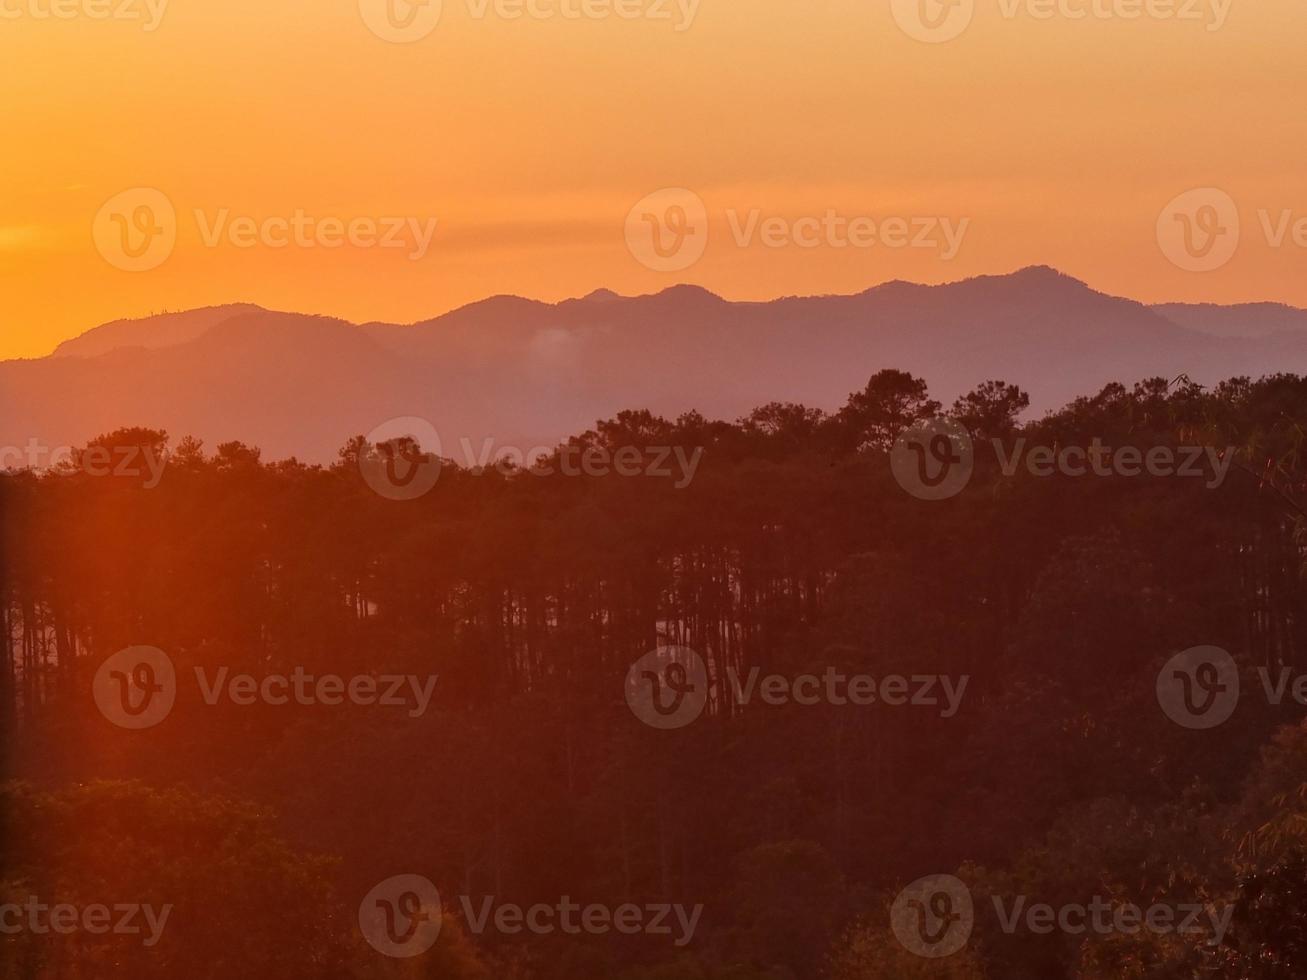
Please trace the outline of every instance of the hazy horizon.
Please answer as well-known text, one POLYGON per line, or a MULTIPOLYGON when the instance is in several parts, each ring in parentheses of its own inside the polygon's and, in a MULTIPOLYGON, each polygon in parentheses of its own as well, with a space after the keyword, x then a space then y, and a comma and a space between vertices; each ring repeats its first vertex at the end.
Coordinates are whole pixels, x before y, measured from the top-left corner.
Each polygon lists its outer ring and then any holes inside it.
POLYGON ((1041 0, 939 5, 956 24, 929 43, 918 38, 899 4, 836 0, 816 8, 765 0, 750 5, 646 0, 577 16, 577 0, 467 0, 414 8, 417 32, 397 37, 377 17, 383 1, 278 4, 114 0, 123 17, 42 18, 39 0, 11 0, 3 75, 23 98, 5 100, 0 117, 10 137, 0 189, 0 358, 39 355, 91 325, 159 310, 204 307, 239 297, 263 306, 404 323, 492 295, 517 294, 555 301, 603 286, 629 295, 687 279, 740 300, 850 292, 892 279, 937 283, 1045 263, 1140 302, 1280 302, 1307 307, 1299 224, 1307 210, 1293 162, 1307 149, 1307 127, 1282 94, 1304 88, 1302 7, 1290 0, 1184 2, 1144 16, 1120 0, 1078 4, 1065 16, 1041 0), (1157 219, 1181 194, 1211 187, 1231 202, 1243 228, 1239 251, 1219 268, 1194 273, 1169 261, 1157 244, 1157 219), (623 228, 639 201, 681 187, 703 201, 708 247, 687 274, 652 268, 632 256, 623 228), (841 220, 942 219, 967 226, 956 247, 769 244, 750 222, 823 220, 829 213, 841 220), (165 260, 145 271, 124 271, 96 250, 96 217, 139 189, 160 197, 175 214, 175 239, 165 260), (298 214, 317 221, 405 219, 423 250, 353 244, 282 247, 280 230, 242 244, 239 223, 294 222, 298 214))

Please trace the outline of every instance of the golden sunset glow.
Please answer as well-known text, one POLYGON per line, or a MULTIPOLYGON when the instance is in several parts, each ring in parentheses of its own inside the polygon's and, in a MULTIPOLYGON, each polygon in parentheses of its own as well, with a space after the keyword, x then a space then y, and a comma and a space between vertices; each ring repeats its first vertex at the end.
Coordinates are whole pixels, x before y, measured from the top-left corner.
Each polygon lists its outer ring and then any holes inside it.
POLYGON ((1036 16, 1046 3, 981 2, 968 29, 947 43, 922 43, 899 28, 888 0, 690 0, 628 4, 625 18, 610 4, 541 0, 531 6, 447 0, 437 27, 414 43, 390 43, 369 30, 356 0, 177 0, 155 12, 139 0, 140 19, 50 16, 51 0, 0 0, 3 153, 0 157, 0 357, 36 356, 103 320, 236 301, 363 320, 414 321, 496 293, 557 300, 602 287, 637 294, 687 280, 736 299, 854 291, 895 278, 937 283, 1042 262, 1111 292, 1147 301, 1274 300, 1307 306, 1307 241, 1295 241, 1294 222, 1307 217, 1304 181, 1307 8, 1298 0, 1177 1, 1170 16, 1126 16, 1145 3, 1065 2, 1086 16, 1036 16), (929 247, 770 247, 760 235, 737 242, 748 217, 821 218, 831 212, 841 218, 942 218, 969 222, 955 258, 929 247), (1242 227, 1238 253, 1225 267, 1203 274, 1177 269, 1157 246, 1157 217, 1174 197, 1194 187, 1218 187, 1237 201, 1242 227), (681 271, 657 272, 635 260, 623 236, 628 211, 647 194, 679 186, 703 199, 711 232, 703 259, 681 271), (177 210, 177 248, 159 267, 136 273, 112 266, 96 251, 91 226, 103 203, 133 187, 160 190, 177 210), (215 226, 295 217, 436 222, 429 249, 272 245, 264 238, 242 248, 215 226))
POLYGON ((1307 0, 0 0, 0 874, 0 980, 876 980, 1021 978, 1279 980, 1307 973, 1307 0))

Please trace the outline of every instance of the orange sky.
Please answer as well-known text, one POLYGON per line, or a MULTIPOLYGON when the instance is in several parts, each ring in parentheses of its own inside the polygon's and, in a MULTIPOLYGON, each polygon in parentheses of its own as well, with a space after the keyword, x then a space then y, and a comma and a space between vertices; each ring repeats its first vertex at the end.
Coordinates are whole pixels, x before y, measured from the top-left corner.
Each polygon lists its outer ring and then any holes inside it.
POLYGON ((893 277, 933 282, 1050 263, 1103 289, 1148 300, 1280 300, 1307 307, 1307 223, 1296 238, 1284 215, 1307 220, 1306 5, 1300 0, 1136 0, 979 0, 967 29, 942 44, 912 39, 895 20, 919 1, 823 0, 697 0, 633 0, 531 0, 534 15, 503 17, 526 0, 443 0, 439 21, 424 39, 395 44, 374 34, 362 14, 375 0, 171 0, 153 30, 144 29, 163 0, 0 0, 0 357, 35 356, 103 320, 237 300, 308 312, 409 322, 497 292, 557 299, 602 287, 645 293, 681 280, 700 283, 733 299, 858 290, 893 277), (952 258, 940 247, 835 247, 823 232, 810 247, 737 240, 752 218, 821 219, 829 213, 842 221, 946 218, 966 232, 952 258), (1238 252, 1213 272, 1183 271, 1158 246, 1159 215, 1179 193, 1208 186, 1228 193, 1241 218, 1238 252), (667 272, 641 264, 626 241, 627 215, 644 196, 667 187, 693 190, 705 207, 708 243, 699 261, 667 272), (176 208, 176 247, 153 269, 129 272, 104 259, 92 230, 104 204, 130 188, 153 188, 176 208), (228 233, 238 219, 291 221, 296 214, 348 223, 394 217, 436 223, 429 248, 324 247, 333 231, 279 248, 264 234, 243 248, 228 233), (97 8, 141 14, 137 20, 93 16, 97 8), (1279 247, 1269 242, 1265 223, 1286 230, 1279 247))

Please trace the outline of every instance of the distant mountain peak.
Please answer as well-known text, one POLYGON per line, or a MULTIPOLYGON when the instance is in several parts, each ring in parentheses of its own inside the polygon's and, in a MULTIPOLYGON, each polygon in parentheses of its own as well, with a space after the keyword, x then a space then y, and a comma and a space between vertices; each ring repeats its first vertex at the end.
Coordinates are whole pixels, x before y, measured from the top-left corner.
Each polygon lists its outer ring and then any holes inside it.
POLYGON ((436 325, 447 326, 471 323, 514 321, 523 320, 539 314, 552 315, 553 307, 548 303, 511 294, 499 294, 466 304, 446 313, 414 324, 419 327, 436 325))
POLYGON ((541 301, 512 294, 498 294, 465 304, 451 311, 451 314, 477 310, 510 309, 545 305, 541 301))
POLYGON ((603 303, 617 301, 625 298, 611 289, 605 288, 598 288, 582 297, 579 301, 590 303, 603 303))
POLYGON ((1073 289, 1079 291, 1098 292, 1082 280, 1048 265, 1030 265, 1007 274, 979 276, 964 282, 984 281, 989 282, 998 282, 1025 290, 1073 289))
POLYGON ((247 314, 265 312, 262 307, 247 303, 233 303, 179 311, 168 311, 136 318, 124 318, 102 324, 58 345, 51 357, 94 357, 122 348, 160 349, 190 342, 198 338, 215 326, 233 318, 247 314))
POLYGON ((871 287, 859 295, 865 295, 882 292, 899 292, 922 291, 984 285, 1019 289, 1023 291, 1043 291, 1059 288, 1071 288, 1091 292, 1097 292, 1083 281, 1048 265, 1031 265, 1006 273, 984 274, 937 284, 928 284, 900 279, 890 280, 871 287))
POLYGON ((693 303, 707 301, 715 303, 722 303, 726 302, 721 296, 701 286, 693 284, 678 284, 666 288, 655 294, 651 298, 679 303, 693 303))
POLYGON ((1051 266, 1044 264, 1036 264, 1023 267, 1011 274, 1012 277, 1028 280, 1044 279, 1049 280, 1070 280, 1076 282, 1081 281, 1051 266))

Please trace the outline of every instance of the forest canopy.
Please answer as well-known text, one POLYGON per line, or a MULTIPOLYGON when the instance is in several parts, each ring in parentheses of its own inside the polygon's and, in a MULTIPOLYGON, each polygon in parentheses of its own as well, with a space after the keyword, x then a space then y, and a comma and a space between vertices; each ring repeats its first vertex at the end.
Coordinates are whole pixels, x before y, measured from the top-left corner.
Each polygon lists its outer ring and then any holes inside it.
POLYGON ((425 449, 348 439, 333 465, 263 460, 258 448, 126 427, 76 449, 57 468, 0 474, 2 775, 0 904, 38 894, 71 902, 141 901, 175 905, 158 946, 0 933, 0 977, 459 977, 624 980, 795 980, 922 977, 1301 977, 1307 968, 1307 731, 1294 683, 1303 670, 1307 380, 1286 374, 1203 389, 1184 379, 1110 385, 1036 421, 1019 386, 994 380, 945 407, 911 374, 882 370, 836 412, 773 402, 734 422, 623 411, 555 451, 603 450, 614 463, 603 475, 441 461, 438 480, 415 500, 386 499, 362 477, 366 461, 425 449), (458 900, 666 903, 704 909, 692 941, 683 946, 656 935, 474 934, 458 900), (996 911, 1019 895, 1034 903, 1166 903, 1230 915, 1223 933, 1006 931, 996 911), (435 677, 424 710, 209 697, 191 678, 295 676, 435 677), (410 961, 380 957, 359 932, 358 903, 379 880, 408 872, 438 885, 445 924, 434 950, 410 961), (937 961, 913 954, 891 929, 891 907, 905 885, 937 873, 964 883, 976 912, 966 948, 937 961), (147 731, 112 726, 93 697, 97 673, 118 652, 141 645, 163 651, 180 679, 169 715, 147 731), (662 647, 693 650, 711 687, 697 719, 677 729, 642 724, 623 696, 631 666, 662 647), (1159 678, 1176 655, 1200 647, 1229 651, 1241 696, 1227 720, 1206 730, 1179 724, 1159 704, 1159 678), (906 491, 893 459, 907 433, 937 423, 968 443, 972 469, 964 487, 939 500, 906 491), (738 696, 731 679, 830 675, 876 679, 875 704, 738 696), (967 678, 952 715, 885 704, 886 678, 967 678), (615 463, 628 447, 697 462, 691 479, 621 474, 615 463), (1067 471, 1067 448, 1099 445, 1116 464, 1067 471))

